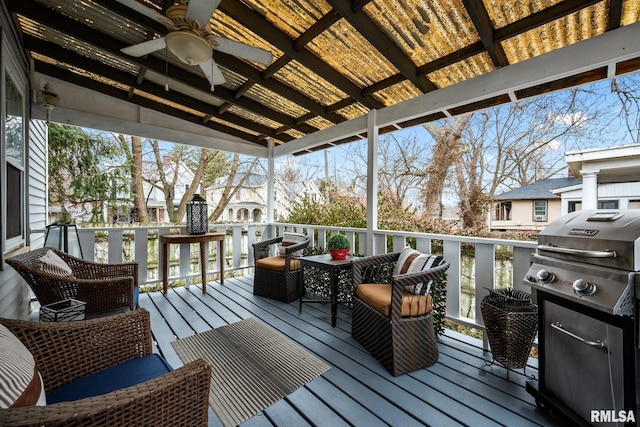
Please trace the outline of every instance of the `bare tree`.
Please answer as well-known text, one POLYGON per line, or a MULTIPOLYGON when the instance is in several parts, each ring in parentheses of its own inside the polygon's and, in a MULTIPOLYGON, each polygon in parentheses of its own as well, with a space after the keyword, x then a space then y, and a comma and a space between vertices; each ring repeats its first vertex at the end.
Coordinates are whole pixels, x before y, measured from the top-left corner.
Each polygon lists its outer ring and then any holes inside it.
POLYGON ((224 186, 220 200, 218 204, 209 216, 210 220, 215 221, 222 213, 235 194, 242 188, 254 169, 258 161, 257 157, 253 159, 248 167, 244 168, 243 174, 237 182, 236 177, 239 171, 241 163, 240 160, 240 156, 236 153, 233 157, 229 171, 229 175, 224 184, 224 186))
POLYGON ((464 129, 468 126, 472 116, 471 114, 466 114, 445 120, 440 125, 433 122, 425 124, 424 127, 431 135, 435 139, 435 144, 433 148, 431 161, 427 167, 425 173, 427 180, 423 189, 423 194, 425 210, 425 215, 432 218, 441 218, 443 213, 443 191, 449 170, 455 163, 458 159, 460 150, 462 143, 462 136, 464 129))
POLYGON ((637 89, 640 88, 640 74, 635 74, 611 80, 611 92, 615 94, 621 106, 617 117, 621 118, 633 142, 640 143, 640 91, 637 89))

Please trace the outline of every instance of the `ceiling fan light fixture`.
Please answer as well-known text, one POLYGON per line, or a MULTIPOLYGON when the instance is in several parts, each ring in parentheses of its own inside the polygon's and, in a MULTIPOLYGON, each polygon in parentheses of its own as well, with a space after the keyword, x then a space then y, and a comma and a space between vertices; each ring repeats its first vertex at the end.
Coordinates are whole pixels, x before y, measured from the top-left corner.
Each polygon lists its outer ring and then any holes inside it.
POLYGON ((195 34, 187 31, 170 32, 165 37, 166 45, 167 49, 181 61, 189 65, 198 65, 210 59, 213 53, 211 45, 206 41, 195 34))

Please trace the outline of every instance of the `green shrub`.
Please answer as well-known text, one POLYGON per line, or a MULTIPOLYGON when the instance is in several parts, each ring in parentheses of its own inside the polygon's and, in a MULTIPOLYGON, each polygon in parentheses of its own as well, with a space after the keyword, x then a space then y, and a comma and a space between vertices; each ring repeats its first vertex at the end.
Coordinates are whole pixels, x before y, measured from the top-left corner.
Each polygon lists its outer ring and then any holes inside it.
POLYGON ((341 234, 337 234, 330 237, 327 243, 327 248, 331 250, 350 249, 351 245, 350 241, 345 235, 341 234))

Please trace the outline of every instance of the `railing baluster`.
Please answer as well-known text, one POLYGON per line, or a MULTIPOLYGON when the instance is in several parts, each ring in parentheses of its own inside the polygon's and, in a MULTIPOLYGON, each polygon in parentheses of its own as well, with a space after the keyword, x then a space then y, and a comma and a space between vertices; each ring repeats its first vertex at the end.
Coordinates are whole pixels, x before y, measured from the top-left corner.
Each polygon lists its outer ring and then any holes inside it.
MULTIPOLYGON (((513 288, 531 292, 522 280, 529 267, 531 253, 535 251, 536 242, 511 241, 448 235, 441 235, 400 231, 374 230, 375 254, 381 254, 390 251, 400 251, 409 240, 415 239, 417 250, 428 253, 433 251, 432 246, 434 241, 443 241, 443 254, 452 264, 447 273, 447 317, 452 320, 481 330, 483 329, 480 310, 480 303, 486 292, 483 288, 493 286, 495 279, 496 245, 512 246, 513 250, 513 288), (475 281, 475 295, 473 299, 475 320, 461 316, 461 246, 463 242, 475 245, 475 268, 472 274, 475 281), (387 248, 387 241, 391 236, 391 247, 387 248)), ((327 236, 344 232, 352 242, 353 253, 357 255, 368 255, 366 230, 357 228, 317 226, 316 225, 275 223, 276 224, 216 224, 211 227, 212 232, 226 233, 229 227, 232 231, 225 240, 225 250, 232 253, 231 266, 230 270, 252 268, 254 263, 252 245, 256 241, 282 234, 286 230, 303 232, 310 237, 312 247, 326 248, 327 236), (242 231, 244 227, 247 231, 245 235, 242 231), (245 257, 248 263, 242 264, 245 257)), ((101 257, 100 261, 115 262, 122 262, 124 234, 133 232, 135 241, 133 248, 135 261, 140 264, 139 281, 140 285, 162 282, 162 270, 158 267, 157 278, 150 277, 147 267, 149 260, 158 257, 158 266, 162 266, 162 252, 159 240, 160 235, 170 233, 173 228, 184 233, 184 226, 147 226, 79 228, 79 235, 85 259, 95 260, 96 234, 107 234, 106 245, 107 261, 101 257), (158 238, 154 254, 149 254, 149 233, 157 234, 158 238)), ((180 256, 179 279, 186 279, 186 283, 200 273, 191 273, 190 262, 190 249, 185 245, 180 246, 180 256)), ((207 273, 217 272, 218 264, 214 262, 213 269, 207 273)), ((207 248, 213 252, 213 248, 207 248)))

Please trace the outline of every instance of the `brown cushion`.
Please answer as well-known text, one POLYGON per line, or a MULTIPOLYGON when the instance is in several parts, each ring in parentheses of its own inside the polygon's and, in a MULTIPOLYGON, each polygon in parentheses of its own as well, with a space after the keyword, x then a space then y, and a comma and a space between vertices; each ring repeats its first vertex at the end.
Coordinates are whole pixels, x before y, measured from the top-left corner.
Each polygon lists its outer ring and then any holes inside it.
MULTIPOLYGON (((385 316, 390 316, 391 294, 391 285, 387 284, 359 284, 356 289, 357 296, 364 302, 385 316)), ((401 315, 404 317, 417 316, 428 313, 432 310, 432 299, 431 295, 416 295, 410 292, 403 291, 402 310, 401 315)))
MULTIPOLYGON (((271 270, 283 272, 285 271, 285 258, 279 256, 270 257, 264 258, 257 260, 255 264, 256 268, 259 268, 271 270)), ((290 270, 296 270, 300 268, 300 263, 299 259, 290 259, 290 270)))

